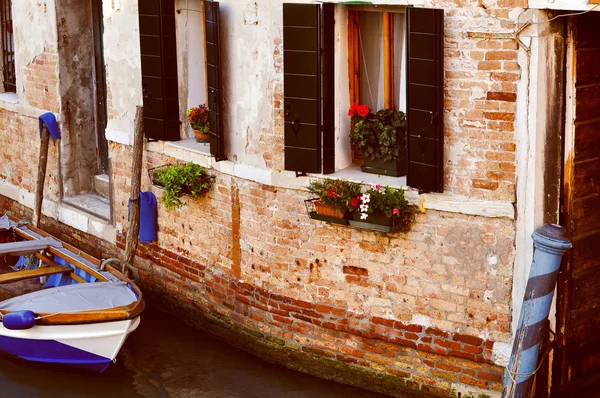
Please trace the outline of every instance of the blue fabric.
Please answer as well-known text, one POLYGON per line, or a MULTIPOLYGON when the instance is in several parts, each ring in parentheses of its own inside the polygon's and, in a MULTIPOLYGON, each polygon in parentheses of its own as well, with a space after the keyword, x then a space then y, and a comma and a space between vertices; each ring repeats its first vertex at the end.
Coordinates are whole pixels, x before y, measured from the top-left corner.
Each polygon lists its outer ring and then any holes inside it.
POLYGON ((55 115, 51 112, 47 112, 39 116, 39 124, 40 138, 41 138, 44 124, 49 132, 51 137, 53 140, 60 139, 61 137, 60 131, 57 123, 55 115))
POLYGON ((157 240, 157 201, 155 195, 151 192, 140 192, 138 195, 140 202, 140 220, 139 239, 141 242, 148 243, 157 240))

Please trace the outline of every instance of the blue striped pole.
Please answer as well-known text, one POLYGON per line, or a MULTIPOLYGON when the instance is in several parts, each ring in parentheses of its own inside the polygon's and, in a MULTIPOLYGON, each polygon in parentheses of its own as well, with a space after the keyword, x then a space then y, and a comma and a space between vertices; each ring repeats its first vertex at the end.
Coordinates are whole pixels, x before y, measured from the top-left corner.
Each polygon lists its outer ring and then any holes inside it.
POLYGON ((538 360, 539 349, 543 340, 548 334, 549 324, 548 317, 563 253, 573 246, 570 240, 566 235, 566 231, 562 226, 553 224, 546 224, 534 232, 532 236, 535 250, 526 289, 507 373, 504 384, 503 398, 526 398, 530 395, 538 360))

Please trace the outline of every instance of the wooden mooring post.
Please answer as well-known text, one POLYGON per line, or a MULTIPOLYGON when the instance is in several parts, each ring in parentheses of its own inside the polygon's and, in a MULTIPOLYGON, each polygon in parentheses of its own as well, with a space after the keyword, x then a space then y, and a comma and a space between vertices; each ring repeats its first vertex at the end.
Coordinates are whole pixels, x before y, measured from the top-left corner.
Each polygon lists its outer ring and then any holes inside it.
POLYGON ((131 187, 129 203, 129 226, 126 239, 125 260, 126 263, 133 264, 133 262, 138 243, 138 238, 140 223, 140 203, 139 194, 141 187, 141 176, 143 153, 143 139, 144 135, 143 126, 143 108, 138 105, 136 113, 133 149, 132 170, 131 187))
MULTIPOLYGON (((562 226, 553 224, 546 224, 534 232, 532 236, 535 250, 519 319, 518 328, 516 332, 511 356, 504 383, 503 398, 526 398, 530 396, 533 383, 538 366, 538 357, 542 342, 549 332, 549 326, 548 317, 558 276, 562 256, 572 245, 571 241, 566 235, 566 231, 562 226)), ((545 359, 540 357, 540 361, 545 359)))

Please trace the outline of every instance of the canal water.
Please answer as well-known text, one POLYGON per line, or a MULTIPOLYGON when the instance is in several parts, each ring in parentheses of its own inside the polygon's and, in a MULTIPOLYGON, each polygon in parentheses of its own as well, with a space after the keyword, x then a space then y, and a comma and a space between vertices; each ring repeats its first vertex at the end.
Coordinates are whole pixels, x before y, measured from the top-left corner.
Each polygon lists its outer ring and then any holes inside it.
POLYGON ((172 317, 149 308, 143 313, 141 325, 129 338, 122 349, 117 362, 101 375, 75 373, 55 370, 46 366, 36 366, 6 358, 0 357, 0 397, 179 397, 226 398, 299 397, 380 398, 384 396, 278 367, 219 341, 201 331, 192 328, 172 317))

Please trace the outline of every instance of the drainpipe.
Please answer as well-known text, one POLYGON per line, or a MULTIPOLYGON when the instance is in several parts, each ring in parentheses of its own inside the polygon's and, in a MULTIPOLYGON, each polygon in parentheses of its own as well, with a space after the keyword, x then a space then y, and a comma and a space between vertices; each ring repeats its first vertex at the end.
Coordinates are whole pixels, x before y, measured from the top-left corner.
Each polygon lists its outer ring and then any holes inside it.
POLYGON ((532 236, 535 250, 526 289, 507 373, 504 384, 503 398, 529 398, 538 364, 538 356, 541 344, 544 339, 548 334, 549 324, 548 318, 563 253, 573 246, 571 241, 566 235, 566 231, 562 226, 554 224, 546 224, 534 232, 532 236))

